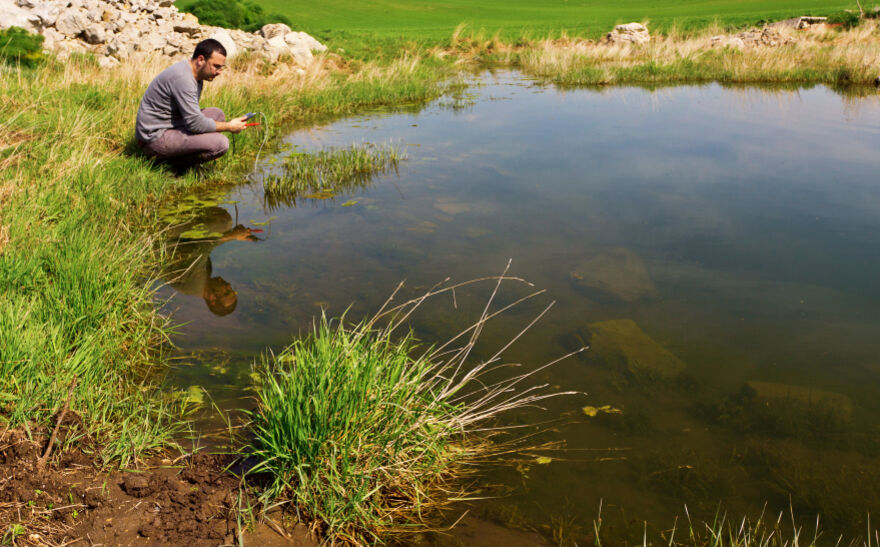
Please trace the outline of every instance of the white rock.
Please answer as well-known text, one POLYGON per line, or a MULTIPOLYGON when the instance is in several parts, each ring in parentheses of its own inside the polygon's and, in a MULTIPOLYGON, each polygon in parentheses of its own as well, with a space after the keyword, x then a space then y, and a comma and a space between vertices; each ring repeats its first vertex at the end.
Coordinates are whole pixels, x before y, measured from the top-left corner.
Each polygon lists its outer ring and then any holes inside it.
POLYGON ((58 15, 61 11, 60 6, 55 3, 48 2, 44 2, 35 6, 31 11, 31 13, 39 18, 42 26, 45 27, 50 27, 55 25, 58 15))
POLYGON ((180 33, 184 33, 191 36, 195 35, 201 32, 201 28, 195 16, 191 18, 185 18, 178 20, 174 20, 172 23, 173 30, 180 33))
POLYGON ((292 32, 285 35, 285 41, 292 47, 299 47, 304 44, 310 51, 316 51, 323 52, 327 50, 327 47, 316 40, 316 39, 304 32, 292 32))
POLYGON ((212 34, 208 37, 218 41, 223 45, 227 53, 227 59, 234 57, 238 52, 237 46, 230 35, 229 32, 221 28, 216 28, 212 34))
POLYGON ((167 44, 174 46, 180 49, 187 45, 189 41, 186 36, 180 33, 172 32, 166 35, 166 40, 167 44))
POLYGON ((282 23, 265 24, 260 30, 261 35, 268 40, 269 40, 277 36, 284 36, 290 33, 291 31, 290 27, 282 23))
POLYGON ((741 50, 745 48, 745 42, 741 38, 734 36, 719 35, 710 38, 710 43, 711 47, 730 47, 741 50))
POLYGON ((304 66, 310 65, 314 59, 311 50, 305 46, 290 46, 290 53, 297 65, 304 66))
POLYGON ((88 19, 78 11, 73 9, 68 9, 59 15, 55 24, 56 29, 63 34, 70 37, 75 37, 82 33, 89 25, 88 19))
POLYGON ((55 49, 55 44, 60 41, 64 41, 65 37, 53 28, 45 28, 42 32, 44 39, 43 48, 47 50, 51 50, 55 49))
POLYGON ((36 31, 40 26, 40 18, 24 8, 18 6, 11 0, 0 0, 0 29, 6 29, 13 26, 19 27, 32 32, 36 31))
POLYGON ((33 0, 18 0, 15 4, 19 7, 30 9, 35 7, 33 0))
POLYGON ((627 24, 617 25, 614 30, 606 35, 607 41, 613 44, 620 43, 643 44, 650 41, 650 36, 647 27, 639 23, 629 23, 627 24))
POLYGON ((285 41, 283 36, 276 36, 266 41, 264 51, 272 63, 276 62, 278 58, 290 52, 289 46, 285 41))
POLYGON ((104 29, 100 25, 96 24, 92 24, 87 27, 83 32, 83 36, 86 42, 93 44, 100 44, 106 42, 106 35, 104 29))
POLYGON ((148 33, 140 37, 142 38, 135 44, 135 50, 146 52, 150 52, 163 49, 166 44, 165 38, 158 34, 148 33))
POLYGON ((107 45, 106 50, 108 54, 113 56, 118 59, 123 60, 128 58, 134 50, 133 44, 118 36, 107 45))

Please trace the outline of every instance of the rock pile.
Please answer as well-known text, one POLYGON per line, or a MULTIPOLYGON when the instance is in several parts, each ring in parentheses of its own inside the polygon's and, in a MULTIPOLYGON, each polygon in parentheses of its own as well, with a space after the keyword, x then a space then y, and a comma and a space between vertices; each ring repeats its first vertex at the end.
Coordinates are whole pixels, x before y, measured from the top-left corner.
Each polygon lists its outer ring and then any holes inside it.
POLYGON ((179 12, 171 0, 0 0, 0 29, 16 26, 44 35, 44 49, 55 51, 62 59, 74 52, 91 52, 98 56, 102 66, 112 66, 136 53, 157 54, 174 58, 191 55, 196 43, 204 39, 213 38, 221 42, 231 57, 243 51, 253 52, 275 62, 282 56, 289 55, 300 66, 308 65, 313 60, 312 51, 325 51, 326 47, 304 32, 294 32, 285 24, 268 24, 255 33, 201 25, 193 14, 179 12))
POLYGON ((710 39, 710 43, 712 47, 733 47, 739 49, 747 49, 760 46, 772 47, 776 47, 789 44, 797 41, 796 39, 781 32, 776 28, 770 27, 766 27, 762 29, 754 29, 739 33, 735 35, 721 35, 715 36, 710 39))
POLYGON ((617 25, 614 30, 606 34, 604 41, 609 44, 644 44, 650 42, 650 36, 647 27, 639 23, 632 23, 617 25))

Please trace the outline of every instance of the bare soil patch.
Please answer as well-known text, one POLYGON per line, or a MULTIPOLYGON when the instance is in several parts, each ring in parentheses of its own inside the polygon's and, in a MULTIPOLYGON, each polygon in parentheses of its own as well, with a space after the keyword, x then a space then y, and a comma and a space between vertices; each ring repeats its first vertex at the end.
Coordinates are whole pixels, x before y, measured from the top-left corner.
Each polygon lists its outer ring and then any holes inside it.
MULTIPOLYGON (((21 430, 8 430, 0 438, 0 534, 4 534, 4 543, 41 546, 72 545, 172 545, 201 546, 237 545, 239 529, 242 525, 238 510, 240 480, 226 469, 232 460, 230 456, 200 453, 174 461, 165 457, 150 460, 136 470, 102 472, 97 468, 93 457, 79 450, 57 455, 45 469, 39 470, 38 460, 45 448, 35 438, 49 438, 41 432, 32 432, 30 438, 21 430)), ((317 545, 302 525, 282 533, 265 524, 257 523, 243 529, 245 545, 317 545)))

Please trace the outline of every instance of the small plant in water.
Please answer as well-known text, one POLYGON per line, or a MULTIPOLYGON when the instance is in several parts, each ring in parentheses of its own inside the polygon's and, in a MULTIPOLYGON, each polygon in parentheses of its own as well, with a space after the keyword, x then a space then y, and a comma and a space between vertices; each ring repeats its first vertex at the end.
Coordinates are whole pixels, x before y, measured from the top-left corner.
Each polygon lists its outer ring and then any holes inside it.
POLYGON ((277 355, 266 356, 261 367, 256 409, 251 413, 253 437, 250 452, 261 462, 251 471, 267 482, 262 501, 267 508, 289 502, 301 515, 320 524, 329 538, 359 543, 375 543, 391 533, 418 528, 424 512, 445 502, 455 489, 446 482, 462 472, 463 466, 480 460, 499 448, 490 437, 504 428, 491 428, 485 423, 504 411, 531 405, 547 398, 569 393, 548 392, 545 386, 520 387, 525 380, 559 360, 540 366, 529 372, 497 379, 500 355, 522 332, 488 360, 471 364, 469 356, 486 322, 503 311, 544 291, 538 291, 499 310, 489 311, 500 283, 513 277, 497 276, 495 290, 478 321, 444 345, 421 350, 410 332, 400 335, 396 332, 427 297, 456 288, 437 288, 400 306, 382 310, 371 319, 351 326, 322 317, 309 336, 296 341, 277 355), (495 371, 492 381, 485 374, 495 371))
POLYGON ((373 176, 397 169, 399 162, 406 159, 406 152, 390 144, 382 145, 366 143, 352 145, 346 148, 323 150, 313 153, 294 151, 285 158, 281 174, 267 176, 264 182, 265 192, 275 194, 292 193, 303 194, 309 192, 333 195, 342 190, 366 185, 373 176))

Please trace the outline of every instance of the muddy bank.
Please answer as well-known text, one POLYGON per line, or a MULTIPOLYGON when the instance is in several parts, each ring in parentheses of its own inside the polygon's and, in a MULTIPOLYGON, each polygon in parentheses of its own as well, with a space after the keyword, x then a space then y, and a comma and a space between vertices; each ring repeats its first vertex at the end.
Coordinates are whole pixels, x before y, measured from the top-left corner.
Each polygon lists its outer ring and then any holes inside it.
MULTIPOLYGON (((248 499, 240 499, 240 480, 226 469, 232 461, 232 457, 203 453, 189 456, 154 458, 135 470, 100 472, 91 456, 79 450, 58 454, 43 470, 37 463, 45 448, 42 442, 30 440, 21 430, 10 430, 0 436, 0 527, 5 542, 24 545, 179 545, 202 546, 237 545, 240 531, 246 545, 317 545, 302 525, 283 531, 264 523, 248 524, 239 509, 249 505, 248 499)), ((36 439, 47 437, 37 430, 36 439)))

